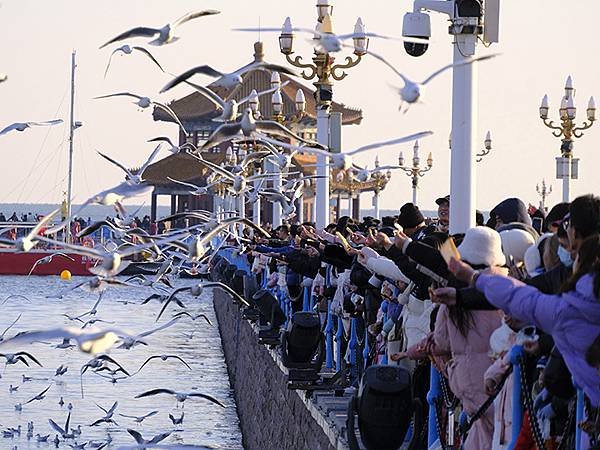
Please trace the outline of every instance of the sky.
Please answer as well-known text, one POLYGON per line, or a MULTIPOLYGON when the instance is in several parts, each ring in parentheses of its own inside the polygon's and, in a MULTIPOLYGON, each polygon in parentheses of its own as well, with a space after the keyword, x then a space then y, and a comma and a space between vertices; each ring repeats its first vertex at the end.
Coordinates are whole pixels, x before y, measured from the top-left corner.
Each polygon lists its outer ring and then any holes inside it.
MULTIPOLYGON (((222 14, 192 21, 178 28, 179 42, 149 49, 169 73, 179 73, 196 65, 209 64, 222 71, 232 71, 251 61, 257 34, 230 31, 235 27, 280 27, 287 15, 295 26, 313 28, 316 20, 315 0, 252 0, 175 0, 80 1, 76 0, 3 0, 0 6, 2 54, 0 71, 10 78, 0 86, 0 128, 14 122, 63 118, 66 124, 0 136, 0 159, 3 169, 0 181, 0 202, 59 203, 66 190, 70 61, 72 49, 77 50, 76 119, 85 124, 75 132, 74 202, 81 202, 96 192, 122 181, 122 172, 99 157, 95 150, 103 151, 129 167, 141 165, 154 147, 145 140, 159 135, 178 136, 175 124, 154 122, 149 111, 141 111, 126 98, 96 100, 92 97, 127 90, 165 103, 190 93, 183 85, 159 96, 158 91, 170 79, 140 54, 114 57, 106 80, 102 77, 111 51, 119 45, 99 50, 99 46, 114 36, 134 26, 160 27, 189 11, 208 8, 219 9, 222 14)), ((516 196, 537 205, 536 183, 544 179, 554 188, 548 203, 561 201, 561 182, 553 178, 560 143, 540 121, 537 111, 543 94, 549 94, 552 117, 556 119, 566 77, 573 75, 579 120, 584 119, 589 96, 594 94, 600 103, 600 76, 598 26, 600 3, 590 0, 531 0, 502 2, 499 45, 478 49, 478 54, 501 53, 499 57, 479 64, 478 138, 482 149, 486 130, 492 131, 493 152, 477 165, 477 209, 488 210, 505 197, 516 196)), ((365 144, 430 129, 436 133, 420 142, 421 154, 433 153, 434 167, 421 181, 418 202, 423 209, 433 209, 435 198, 448 193, 450 176, 448 140, 451 124, 451 70, 430 84, 421 104, 414 105, 406 115, 398 111, 399 97, 392 87, 401 84, 395 73, 368 56, 341 81, 334 83, 334 100, 364 110, 362 124, 343 127, 342 146, 349 150, 365 144)), ((400 37, 404 13, 412 9, 412 0, 372 0, 365 2, 334 0, 333 21, 335 33, 352 32, 356 18, 361 16, 368 31, 400 37)), ((410 78, 420 80, 452 60, 452 47, 445 16, 431 12, 432 38, 428 52, 418 59, 406 55, 401 42, 371 39, 370 49, 384 55, 410 78)), ((572 183, 572 196, 592 192, 599 193, 600 127, 596 125, 575 142, 574 153, 580 160, 579 179, 572 183)), ((381 208, 396 209, 411 199, 410 179, 397 171, 380 198, 381 208)), ((278 49, 278 33, 261 33, 267 61, 286 64, 278 49)), ((396 164, 399 151, 410 157, 411 144, 377 151, 381 164, 396 164)), ((297 38, 295 52, 309 59, 312 53, 310 42, 297 38)), ((357 163, 373 166, 375 152, 356 156, 357 163)), ((371 199, 364 194, 362 204, 370 209, 371 199)), ((200 75, 195 80, 206 84, 212 80, 200 75)), ((145 44, 144 39, 131 39, 128 44, 145 44)))

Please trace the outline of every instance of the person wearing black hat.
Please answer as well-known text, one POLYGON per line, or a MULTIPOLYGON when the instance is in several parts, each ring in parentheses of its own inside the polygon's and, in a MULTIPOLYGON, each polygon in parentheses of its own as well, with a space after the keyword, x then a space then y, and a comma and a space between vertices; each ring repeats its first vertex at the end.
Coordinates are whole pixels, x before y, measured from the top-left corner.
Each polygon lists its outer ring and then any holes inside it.
POLYGON ((438 206, 438 223, 437 230, 443 232, 448 232, 449 228, 449 215, 450 199, 450 195, 446 195, 445 197, 440 197, 435 201, 438 206))
POLYGON ((435 231, 435 227, 426 225, 424 216, 423 215, 417 206, 412 203, 405 203, 400 209, 400 214, 398 217, 398 224, 402 226, 405 234, 415 240, 418 240, 430 234, 435 231))

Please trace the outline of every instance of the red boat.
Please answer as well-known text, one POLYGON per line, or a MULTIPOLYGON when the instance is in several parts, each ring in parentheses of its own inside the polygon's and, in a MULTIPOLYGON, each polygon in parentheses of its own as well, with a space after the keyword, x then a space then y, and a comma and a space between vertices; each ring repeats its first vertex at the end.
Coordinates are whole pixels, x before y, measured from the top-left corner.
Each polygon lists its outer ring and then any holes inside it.
MULTIPOLYGON (((0 247, 0 275, 28 275, 35 263, 41 259, 57 253, 64 253, 57 250, 46 249, 42 250, 35 249, 28 252, 17 252, 13 249, 0 247)), ((87 276, 92 275, 88 269, 94 265, 94 260, 82 255, 65 253, 74 260, 59 256, 55 256, 49 263, 37 265, 30 275, 59 275, 63 270, 67 270, 74 276, 87 276)))

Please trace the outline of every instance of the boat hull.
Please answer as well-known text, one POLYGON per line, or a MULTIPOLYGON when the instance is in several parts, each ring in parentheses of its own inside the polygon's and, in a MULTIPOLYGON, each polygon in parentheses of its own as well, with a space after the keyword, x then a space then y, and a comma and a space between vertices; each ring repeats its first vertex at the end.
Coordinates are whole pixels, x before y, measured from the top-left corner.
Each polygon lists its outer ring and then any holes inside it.
MULTIPOLYGON (((0 250, 0 275, 28 275, 35 263, 40 259, 56 253, 50 250, 41 251, 19 252, 10 249, 6 250, 0 250)), ((89 268, 93 266, 94 262, 90 257, 75 254, 67 254, 75 261, 59 256, 54 257, 50 263, 38 265, 31 275, 59 275, 63 270, 67 270, 74 276, 90 276, 89 268)))

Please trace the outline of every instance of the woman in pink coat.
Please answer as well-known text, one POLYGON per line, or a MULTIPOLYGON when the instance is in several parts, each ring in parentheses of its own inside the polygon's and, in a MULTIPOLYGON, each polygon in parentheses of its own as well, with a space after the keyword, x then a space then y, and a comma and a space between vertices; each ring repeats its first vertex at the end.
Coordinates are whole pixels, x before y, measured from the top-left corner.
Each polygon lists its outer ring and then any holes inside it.
MULTIPOLYGON (((445 370, 451 391, 459 398, 466 413, 472 416, 487 399, 483 380, 484 374, 493 362, 489 355, 491 334, 501 325, 501 314, 497 311, 468 311, 460 307, 441 305, 437 316, 434 332, 435 350, 437 354, 446 353, 446 361, 445 370)), ((500 237, 496 231, 483 227, 476 227, 468 230, 463 241, 458 249, 463 261, 468 262, 471 266, 482 267, 504 266, 505 258, 502 252, 500 237)), ((462 447, 466 450, 490 450, 494 428, 494 409, 489 407, 486 413, 473 425, 462 447)))

